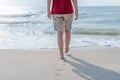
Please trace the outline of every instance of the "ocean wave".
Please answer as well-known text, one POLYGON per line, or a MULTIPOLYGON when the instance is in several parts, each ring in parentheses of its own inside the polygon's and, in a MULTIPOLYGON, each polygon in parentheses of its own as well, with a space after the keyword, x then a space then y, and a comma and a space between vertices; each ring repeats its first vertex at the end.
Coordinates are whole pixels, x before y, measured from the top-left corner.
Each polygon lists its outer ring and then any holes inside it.
POLYGON ((78 15, 82 15, 85 16, 89 14, 87 12, 83 12, 82 14, 82 12, 78 15))
POLYGON ((71 33, 76 34, 89 35, 120 35, 120 30, 116 30, 112 29, 114 30, 110 29, 98 29, 94 30, 80 30, 74 31, 71 33))
POLYGON ((107 18, 109 19, 105 18, 100 17, 102 18, 91 18, 83 17, 86 18, 88 19, 84 19, 82 18, 80 21, 80 22, 85 23, 91 23, 94 24, 92 23, 97 24, 120 24, 120 19, 118 18, 107 18))
POLYGON ((6 15, 0 15, 1 18, 12 18, 25 17, 31 17, 37 15, 35 14, 10 14, 6 15))
MULTIPOLYGON (((72 34, 74 35, 74 34, 87 35, 106 35, 113 36, 120 35, 120 30, 111 30, 107 29, 109 30, 105 30, 99 29, 100 30, 97 29, 95 30, 79 30, 75 31, 77 30, 72 30, 72 34)), ((51 30, 52 31, 49 31, 46 29, 47 30, 42 32, 45 34, 55 34, 55 32, 51 30)))
POLYGON ((25 21, 0 21, 0 26, 19 26, 20 24, 20 26, 33 25, 41 24, 45 24, 45 22, 43 21, 32 21, 28 20, 30 21, 27 20, 25 21))
POLYGON ((119 23, 120 25, 120 19, 105 19, 101 20, 95 21, 95 23, 110 23, 108 24, 115 23, 119 23))

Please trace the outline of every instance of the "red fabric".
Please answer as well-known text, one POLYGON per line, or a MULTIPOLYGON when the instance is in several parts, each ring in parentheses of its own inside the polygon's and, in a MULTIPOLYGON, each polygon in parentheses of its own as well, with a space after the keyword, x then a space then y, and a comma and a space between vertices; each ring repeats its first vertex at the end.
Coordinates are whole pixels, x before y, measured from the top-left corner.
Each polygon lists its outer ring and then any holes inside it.
POLYGON ((69 14, 73 13, 73 7, 71 1, 72 0, 53 0, 52 4, 53 2, 52 7, 52 14, 69 14))

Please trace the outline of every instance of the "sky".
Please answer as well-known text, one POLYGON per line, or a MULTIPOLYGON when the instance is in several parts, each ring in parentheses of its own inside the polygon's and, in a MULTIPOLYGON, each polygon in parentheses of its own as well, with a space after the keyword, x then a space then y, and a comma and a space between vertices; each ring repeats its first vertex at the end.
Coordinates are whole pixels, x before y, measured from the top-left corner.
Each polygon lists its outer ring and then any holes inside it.
MULTIPOLYGON (((46 5, 46 1, 48 0, 0 0, 0 7, 11 6, 21 6, 34 7, 45 7, 46 5)), ((78 5, 81 6, 120 6, 120 0, 78 0, 78 5)))

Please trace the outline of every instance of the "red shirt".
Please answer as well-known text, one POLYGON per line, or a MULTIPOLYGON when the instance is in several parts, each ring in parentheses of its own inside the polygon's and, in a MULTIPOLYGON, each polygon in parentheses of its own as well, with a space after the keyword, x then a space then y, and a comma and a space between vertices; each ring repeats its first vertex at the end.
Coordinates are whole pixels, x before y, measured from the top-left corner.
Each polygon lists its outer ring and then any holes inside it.
POLYGON ((53 0, 52 9, 52 14, 70 14, 74 12, 71 0, 53 0))

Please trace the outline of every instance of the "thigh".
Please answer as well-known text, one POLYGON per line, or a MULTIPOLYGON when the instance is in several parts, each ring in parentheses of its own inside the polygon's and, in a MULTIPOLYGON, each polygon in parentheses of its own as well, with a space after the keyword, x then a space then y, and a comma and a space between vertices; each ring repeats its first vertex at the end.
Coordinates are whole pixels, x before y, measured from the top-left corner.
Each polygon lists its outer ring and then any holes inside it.
POLYGON ((64 22, 65 20, 63 16, 61 15, 53 15, 53 17, 54 27, 56 31, 63 31, 64 29, 64 22))
POLYGON ((68 14, 64 16, 65 18, 65 29, 67 30, 71 30, 73 19, 73 14, 68 14))

